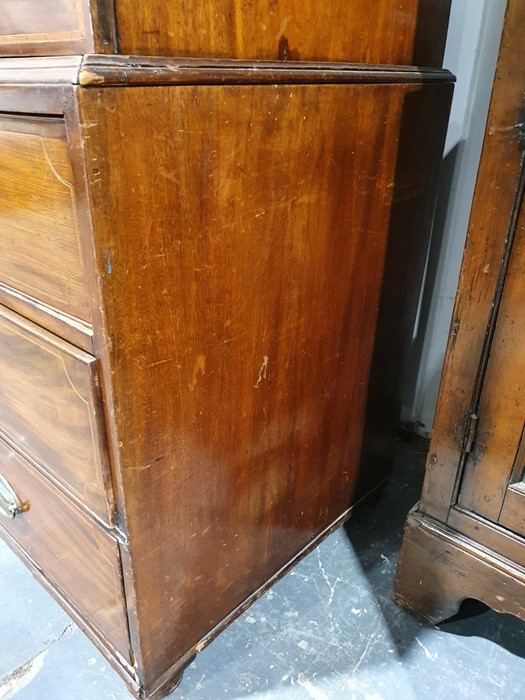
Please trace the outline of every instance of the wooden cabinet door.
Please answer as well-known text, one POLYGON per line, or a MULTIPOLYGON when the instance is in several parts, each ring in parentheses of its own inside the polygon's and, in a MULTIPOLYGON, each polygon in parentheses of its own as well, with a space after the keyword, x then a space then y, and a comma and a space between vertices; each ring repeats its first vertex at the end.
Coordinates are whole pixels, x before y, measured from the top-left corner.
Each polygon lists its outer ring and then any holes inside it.
POLYGON ((525 535, 525 278, 525 208, 523 204, 523 184, 524 176, 523 171, 517 189, 514 223, 510 230, 511 240, 501 266, 502 291, 495 298, 492 322, 489 323, 485 350, 478 377, 478 399, 474 398, 469 433, 466 438, 467 455, 464 476, 459 495, 459 506, 473 511, 518 533, 525 535))

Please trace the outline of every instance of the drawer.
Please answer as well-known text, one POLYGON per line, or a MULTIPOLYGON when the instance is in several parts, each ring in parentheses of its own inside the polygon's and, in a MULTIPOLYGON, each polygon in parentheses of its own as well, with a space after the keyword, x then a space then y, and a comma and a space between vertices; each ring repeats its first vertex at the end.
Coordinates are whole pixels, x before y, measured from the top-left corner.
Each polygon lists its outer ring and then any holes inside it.
POLYGON ((46 470, 87 507, 110 523, 113 511, 107 458, 95 358, 0 306, 0 430, 28 457, 46 470))
POLYGON ((87 3, 83 0, 2 0, 2 10, 0 16, 0 55, 14 55, 27 54, 40 55, 78 53, 91 50, 91 40, 88 19, 87 3))
MULTIPOLYGON (((97 633, 104 638, 123 656, 129 661, 129 645, 127 631, 119 550, 117 542, 91 521, 12 449, 0 439, 0 476, 5 478, 24 509, 12 520, 0 514, 0 525, 31 559, 43 574, 73 606, 97 633)), ((1 499, 5 505, 6 498, 1 499)))
POLYGON ((90 318, 85 276, 75 215, 71 165, 69 161, 64 121, 59 119, 4 117, 0 115, 0 282, 67 314, 89 322, 90 318))

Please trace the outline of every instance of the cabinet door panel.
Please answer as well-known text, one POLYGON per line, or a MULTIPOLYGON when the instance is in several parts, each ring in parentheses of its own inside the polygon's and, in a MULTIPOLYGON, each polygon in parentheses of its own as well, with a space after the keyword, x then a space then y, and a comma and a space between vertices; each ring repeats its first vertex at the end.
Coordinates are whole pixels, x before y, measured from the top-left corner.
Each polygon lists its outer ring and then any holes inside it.
POLYGON ((518 532, 524 533, 525 494, 523 433, 525 418, 525 332, 525 209, 522 208, 518 222, 486 370, 477 411, 479 418, 475 442, 467 460, 459 501, 460 505, 518 532))

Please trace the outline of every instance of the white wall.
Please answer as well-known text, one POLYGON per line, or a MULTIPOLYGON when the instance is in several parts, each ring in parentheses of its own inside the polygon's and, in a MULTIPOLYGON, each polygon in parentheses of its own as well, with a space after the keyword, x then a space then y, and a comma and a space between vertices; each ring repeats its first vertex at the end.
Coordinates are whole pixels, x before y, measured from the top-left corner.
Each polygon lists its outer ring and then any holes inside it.
POLYGON ((453 0, 444 64, 457 78, 441 176, 435 219, 417 325, 414 336, 413 351, 407 378, 402 420, 417 425, 420 433, 428 435, 432 425, 442 366, 451 318, 485 127, 506 4, 506 0, 453 0))

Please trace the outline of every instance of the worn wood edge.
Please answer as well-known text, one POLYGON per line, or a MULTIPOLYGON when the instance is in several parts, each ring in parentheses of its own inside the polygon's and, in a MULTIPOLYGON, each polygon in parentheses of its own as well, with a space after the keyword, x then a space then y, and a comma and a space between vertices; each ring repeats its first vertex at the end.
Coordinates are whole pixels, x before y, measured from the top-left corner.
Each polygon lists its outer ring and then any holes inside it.
POLYGON ((85 365, 95 364, 95 357, 44 328, 31 320, 21 316, 0 303, 0 318, 10 326, 13 326, 50 346, 55 348, 85 365))
POLYGON ((33 58, 5 58, 0 61, 0 85, 28 86, 36 84, 49 85, 80 85, 84 87, 108 85, 143 85, 253 83, 385 83, 455 82, 455 77, 447 69, 348 63, 334 63, 255 61, 246 61, 234 59, 203 59, 106 55, 102 54, 33 58))
POLYGON ((395 603, 428 624, 436 625, 448 619, 457 613, 463 601, 470 598, 483 602, 497 612, 511 614, 525 620, 525 607, 519 602, 525 600, 525 568, 475 542, 436 520, 420 513, 417 506, 408 513, 393 587, 392 598, 395 603))
POLYGON ((116 13, 115 0, 90 0, 90 11, 92 35, 92 46, 85 53, 108 53, 110 54, 118 52, 118 33, 116 13))
POLYGON ((42 464, 34 457, 26 452, 23 447, 15 441, 0 428, 0 439, 13 450, 33 469, 57 491, 63 496, 90 521, 97 525, 105 534, 113 538, 121 544, 127 544, 127 537, 115 526, 110 525, 102 519, 100 515, 91 510, 82 500, 68 489, 68 486, 48 471, 46 467, 42 464))
POLYGON ((388 477, 378 483, 369 491, 340 515, 327 527, 317 535, 285 565, 280 569, 230 613, 184 655, 167 671, 161 676, 152 690, 145 688, 145 694, 140 696, 149 699, 158 699, 169 693, 173 683, 196 654, 202 651, 223 631, 275 584, 294 568, 298 563, 308 555, 331 534, 345 523, 360 506, 369 499, 373 497, 375 493, 382 490, 388 480, 388 477))
POLYGON ((427 69, 410 66, 377 66, 364 64, 288 62, 217 60, 155 58, 106 55, 31 58, 3 58, 0 62, 0 111, 8 113, 29 113, 49 115, 64 115, 69 97, 64 90, 72 86, 80 85, 85 88, 110 86, 201 85, 256 84, 417 84, 454 83, 456 78, 446 69, 427 69))
POLYGON ((95 356, 98 363, 99 388, 103 408, 104 432, 107 444, 113 501, 116 509, 115 518, 116 532, 122 545, 120 551, 126 620, 135 670, 135 675, 138 685, 133 691, 137 696, 143 682, 141 670, 142 663, 135 591, 134 573, 128 548, 128 543, 125 504, 118 445, 120 440, 114 418, 115 414, 113 383, 109 360, 109 348, 111 344, 105 319, 100 272, 98 268, 93 232, 91 193, 88 184, 84 146, 83 121, 80 114, 82 107, 78 85, 66 88, 70 92, 64 115, 73 177, 77 223, 84 262, 87 270, 88 292, 94 331, 93 343, 95 356))
POLYGON ((39 83, 54 84, 70 84, 76 82, 80 66, 82 62, 82 55, 76 55, 45 57, 2 58, 0 62, 0 84, 15 84, 19 85, 39 83))
POLYGON ((500 552, 508 552, 509 560, 525 569, 525 538, 475 513, 468 511, 457 506, 453 506, 450 510, 447 525, 453 530, 476 542, 481 546, 500 552))
POLYGON ((501 555, 494 552, 486 547, 482 544, 475 542, 469 537, 464 536, 447 525, 419 513, 416 509, 412 509, 409 513, 407 519, 407 523, 411 525, 415 525, 447 543, 462 549, 466 553, 476 558, 480 558, 489 563, 492 567, 500 570, 506 574, 510 567, 515 571, 515 575, 525 583, 525 568, 519 566, 514 562, 501 555))
POLYGON ((0 282, 0 303, 23 316, 37 325, 41 326, 50 332, 59 334, 74 345, 88 353, 93 353, 93 330, 91 324, 71 315, 61 311, 31 296, 0 282), (41 312, 44 316, 34 314, 34 311, 41 312))
POLYGON ((160 57, 85 55, 81 63, 78 75, 78 84, 84 87, 143 85, 225 84, 234 83, 244 84, 271 83, 364 83, 455 82, 454 76, 446 69, 428 69, 411 66, 374 65, 350 63, 332 63, 256 61, 248 61, 233 59, 188 59, 160 57))
MULTIPOLYGON (((46 577, 43 571, 34 560, 12 537, 0 524, 0 532, 5 543, 22 562, 37 581, 53 598, 64 610, 73 621, 88 638, 123 679, 134 694, 139 696, 139 687, 136 679, 135 670, 125 658, 108 641, 104 635, 98 632, 94 626, 90 624, 67 596, 46 577)), ((130 658, 134 657, 130 648, 130 658)))

